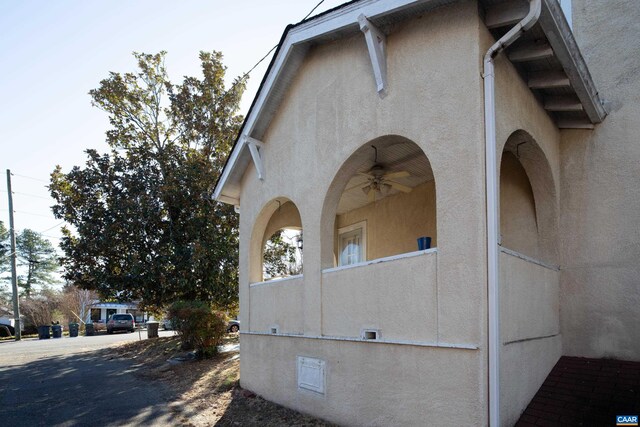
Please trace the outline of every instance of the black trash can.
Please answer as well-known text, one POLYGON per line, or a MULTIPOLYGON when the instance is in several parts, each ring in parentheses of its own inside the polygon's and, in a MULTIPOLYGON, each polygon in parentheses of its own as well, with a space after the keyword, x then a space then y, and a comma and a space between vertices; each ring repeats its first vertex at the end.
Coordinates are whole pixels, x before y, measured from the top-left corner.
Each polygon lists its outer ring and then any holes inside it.
POLYGON ((38 326, 38 335, 39 339, 49 339, 50 337, 50 326, 48 325, 40 325, 42 326, 38 326))
POLYGON ((52 333, 53 338, 61 338, 62 336, 62 326, 60 325, 51 325, 52 333))
POLYGON ((88 323, 86 324, 85 325, 85 336, 93 336, 95 333, 95 331, 93 323, 88 323))
POLYGON ((159 327, 159 322, 155 321, 148 321, 147 324, 147 330, 148 338, 157 338, 159 337, 158 333, 159 327))
POLYGON ((78 337, 79 328, 79 324, 77 323, 69 323, 69 337, 78 337))

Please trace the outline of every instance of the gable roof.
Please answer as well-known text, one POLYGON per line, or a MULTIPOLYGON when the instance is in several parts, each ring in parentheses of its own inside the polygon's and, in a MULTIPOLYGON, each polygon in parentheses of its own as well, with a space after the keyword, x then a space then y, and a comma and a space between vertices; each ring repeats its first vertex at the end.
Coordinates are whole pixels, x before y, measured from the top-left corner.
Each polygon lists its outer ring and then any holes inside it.
MULTIPOLYGON (((215 200, 236 205, 240 204, 240 182, 251 158, 246 142, 248 137, 260 140, 266 131, 309 49, 313 45, 347 37, 360 32, 358 17, 363 15, 374 24, 381 27, 425 13, 458 0, 354 0, 298 23, 286 27, 276 50, 240 130, 234 146, 216 185, 213 196, 215 200)), ((539 24, 535 28, 544 34, 549 41, 558 61, 577 96, 590 123, 597 123, 603 120, 605 113, 590 75, 561 9, 556 0, 542 0, 542 12, 539 24)), ((504 8, 507 3, 514 4, 514 11, 510 16, 517 18, 519 10, 528 5, 527 0, 513 0, 496 4, 496 0, 481 0, 490 16, 492 8, 504 8)), ((500 33, 502 27, 498 25, 491 30, 496 35, 500 33)), ((507 20, 503 20, 508 25, 512 24, 507 20)))

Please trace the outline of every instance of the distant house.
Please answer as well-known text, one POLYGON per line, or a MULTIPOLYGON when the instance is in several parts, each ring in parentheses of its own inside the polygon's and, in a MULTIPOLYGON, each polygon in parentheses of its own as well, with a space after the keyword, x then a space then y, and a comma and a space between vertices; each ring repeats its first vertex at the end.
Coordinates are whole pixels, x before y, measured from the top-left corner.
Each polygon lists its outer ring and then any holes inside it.
POLYGON ((1 325, 7 328, 3 328, 0 332, 0 336, 4 336, 7 331, 13 336, 15 329, 15 323, 14 314, 13 310, 8 307, 0 306, 0 325, 1 325))
POLYGON ((240 215, 240 253, 241 385, 272 401, 344 425, 456 426, 513 425, 562 355, 640 360, 640 81, 639 2, 635 0, 608 2, 573 0, 573 30, 556 0, 357 0, 287 28, 214 192, 216 200, 235 205, 240 215), (302 274, 266 281, 263 266, 264 243, 280 228, 304 231, 302 274))
POLYGON ((148 314, 138 309, 138 303, 125 303, 105 302, 95 301, 91 306, 88 316, 86 321, 96 323, 101 322, 105 322, 114 314, 129 313, 133 315, 136 323, 143 323, 151 319, 148 314))

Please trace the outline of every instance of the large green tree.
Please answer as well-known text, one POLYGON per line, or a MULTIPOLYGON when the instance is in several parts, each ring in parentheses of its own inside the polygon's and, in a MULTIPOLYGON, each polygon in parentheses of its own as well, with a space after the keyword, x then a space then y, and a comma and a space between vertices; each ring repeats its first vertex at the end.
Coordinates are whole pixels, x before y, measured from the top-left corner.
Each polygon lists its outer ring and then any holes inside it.
POLYGON ((67 280, 85 289, 98 291, 102 297, 120 300, 140 300, 146 307, 162 307, 176 300, 187 299, 207 300, 222 308, 237 304, 238 219, 232 207, 211 200, 212 191, 243 119, 237 113, 246 82, 239 77, 225 88, 225 69, 220 52, 200 53, 202 78, 186 77, 181 84, 170 83, 164 64, 165 52, 154 55, 134 53, 140 69, 135 73, 112 73, 90 92, 93 104, 108 113, 111 126, 106 139, 112 150, 104 155, 89 149, 86 165, 64 173, 58 166, 52 174, 50 192, 56 202, 53 208, 54 215, 72 225, 74 229, 65 228, 62 240, 64 275, 67 280))
POLYGON ((25 229, 16 236, 16 253, 18 261, 18 267, 24 272, 18 275, 18 284, 23 290, 25 296, 30 297, 33 291, 34 285, 48 285, 56 282, 56 278, 54 274, 60 267, 55 249, 51 243, 39 233, 29 229, 25 229))

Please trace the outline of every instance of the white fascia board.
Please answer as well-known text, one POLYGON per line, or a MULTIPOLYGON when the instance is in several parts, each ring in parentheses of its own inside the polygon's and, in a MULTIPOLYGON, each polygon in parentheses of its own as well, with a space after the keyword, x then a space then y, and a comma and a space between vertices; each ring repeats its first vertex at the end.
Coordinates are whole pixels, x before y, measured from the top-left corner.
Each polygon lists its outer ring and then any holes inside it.
POLYGON ((242 139, 246 136, 251 136, 253 131, 272 90, 288 60, 293 46, 348 27, 358 28, 358 16, 363 14, 370 19, 393 13, 404 8, 420 4, 432 3, 442 3, 442 1, 432 0, 367 0, 350 5, 318 18, 302 24, 290 30, 282 44, 277 56, 264 83, 262 90, 258 94, 254 106, 250 114, 246 119, 240 142, 236 144, 224 169, 213 194, 214 199, 223 202, 231 197, 222 194, 232 170, 236 167, 239 158, 245 148, 242 139))

